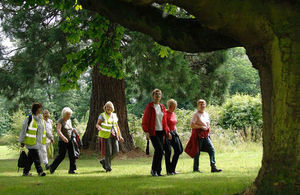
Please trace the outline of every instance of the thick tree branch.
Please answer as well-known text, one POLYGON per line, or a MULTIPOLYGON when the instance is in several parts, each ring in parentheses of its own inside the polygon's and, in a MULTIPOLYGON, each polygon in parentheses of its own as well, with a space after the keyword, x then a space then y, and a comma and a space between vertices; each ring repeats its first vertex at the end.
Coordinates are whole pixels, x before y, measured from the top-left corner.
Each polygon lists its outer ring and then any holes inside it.
POLYGON ((189 19, 177 18, 171 15, 164 17, 162 13, 159 9, 155 8, 150 5, 146 6, 138 6, 119 0, 82 0, 81 3, 84 9, 92 10, 132 30, 139 31, 149 35, 156 41, 162 45, 166 45, 173 49, 190 52, 205 52, 241 46, 243 45, 232 38, 221 33, 207 28, 202 25, 195 19, 189 19))

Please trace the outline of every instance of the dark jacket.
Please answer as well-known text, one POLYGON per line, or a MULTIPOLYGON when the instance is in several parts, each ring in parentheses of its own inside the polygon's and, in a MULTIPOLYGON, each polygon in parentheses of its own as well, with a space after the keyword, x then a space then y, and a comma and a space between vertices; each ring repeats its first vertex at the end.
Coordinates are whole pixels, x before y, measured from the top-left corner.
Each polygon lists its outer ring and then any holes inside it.
POLYGON ((80 150, 82 146, 82 143, 80 139, 79 134, 78 134, 74 132, 72 132, 71 137, 71 139, 73 147, 74 155, 76 159, 79 158, 80 154, 80 150))

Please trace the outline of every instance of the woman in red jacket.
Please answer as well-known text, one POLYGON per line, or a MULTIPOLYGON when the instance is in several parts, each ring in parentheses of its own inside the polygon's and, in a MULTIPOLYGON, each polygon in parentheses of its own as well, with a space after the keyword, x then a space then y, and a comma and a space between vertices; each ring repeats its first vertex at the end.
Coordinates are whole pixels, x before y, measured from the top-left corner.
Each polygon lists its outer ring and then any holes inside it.
POLYGON ((161 90, 157 89, 156 89, 152 91, 153 102, 148 103, 145 109, 142 121, 142 126, 143 130, 146 134, 146 137, 148 141, 150 139, 154 148, 154 154, 152 164, 151 175, 154 176, 162 176, 161 171, 161 163, 163 155, 163 142, 164 136, 167 136, 168 140, 172 138, 170 134, 169 133, 169 129, 166 120, 166 110, 163 104, 160 104, 160 99, 161 101, 162 94, 161 90))

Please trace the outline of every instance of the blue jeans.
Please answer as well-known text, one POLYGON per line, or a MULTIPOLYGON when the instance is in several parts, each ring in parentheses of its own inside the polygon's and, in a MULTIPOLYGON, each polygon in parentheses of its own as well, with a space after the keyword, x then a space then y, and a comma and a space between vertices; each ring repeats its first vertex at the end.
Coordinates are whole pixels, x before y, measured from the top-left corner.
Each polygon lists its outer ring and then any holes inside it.
POLYGON ((215 164, 215 152, 214 147, 209 137, 205 138, 203 138, 199 139, 199 150, 198 154, 194 157, 194 164, 193 169, 194 171, 198 171, 199 169, 199 159, 201 150, 204 146, 207 150, 209 155, 210 160, 210 164, 211 166, 215 164))

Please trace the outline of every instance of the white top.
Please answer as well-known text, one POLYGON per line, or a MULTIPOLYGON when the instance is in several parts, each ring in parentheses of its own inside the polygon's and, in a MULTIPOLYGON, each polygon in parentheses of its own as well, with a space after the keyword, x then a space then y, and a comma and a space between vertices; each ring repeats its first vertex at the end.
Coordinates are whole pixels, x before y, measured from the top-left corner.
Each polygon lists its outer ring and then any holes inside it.
POLYGON ((162 119, 164 115, 164 113, 162 111, 160 104, 154 104, 154 107, 156 111, 156 123, 155 130, 158 131, 163 131, 162 119))
MULTIPOLYGON (((52 133, 53 121, 50 119, 46 120, 48 121, 44 120, 45 122, 45 127, 46 131, 48 134, 52 135, 52 133)), ((51 142, 49 138, 47 136, 46 143, 50 143, 51 142)))
POLYGON ((205 112, 201 113, 198 111, 196 111, 193 116, 191 123, 198 124, 196 125, 206 126, 204 127, 209 128, 210 124, 210 120, 209 115, 208 113, 204 111, 205 112))

